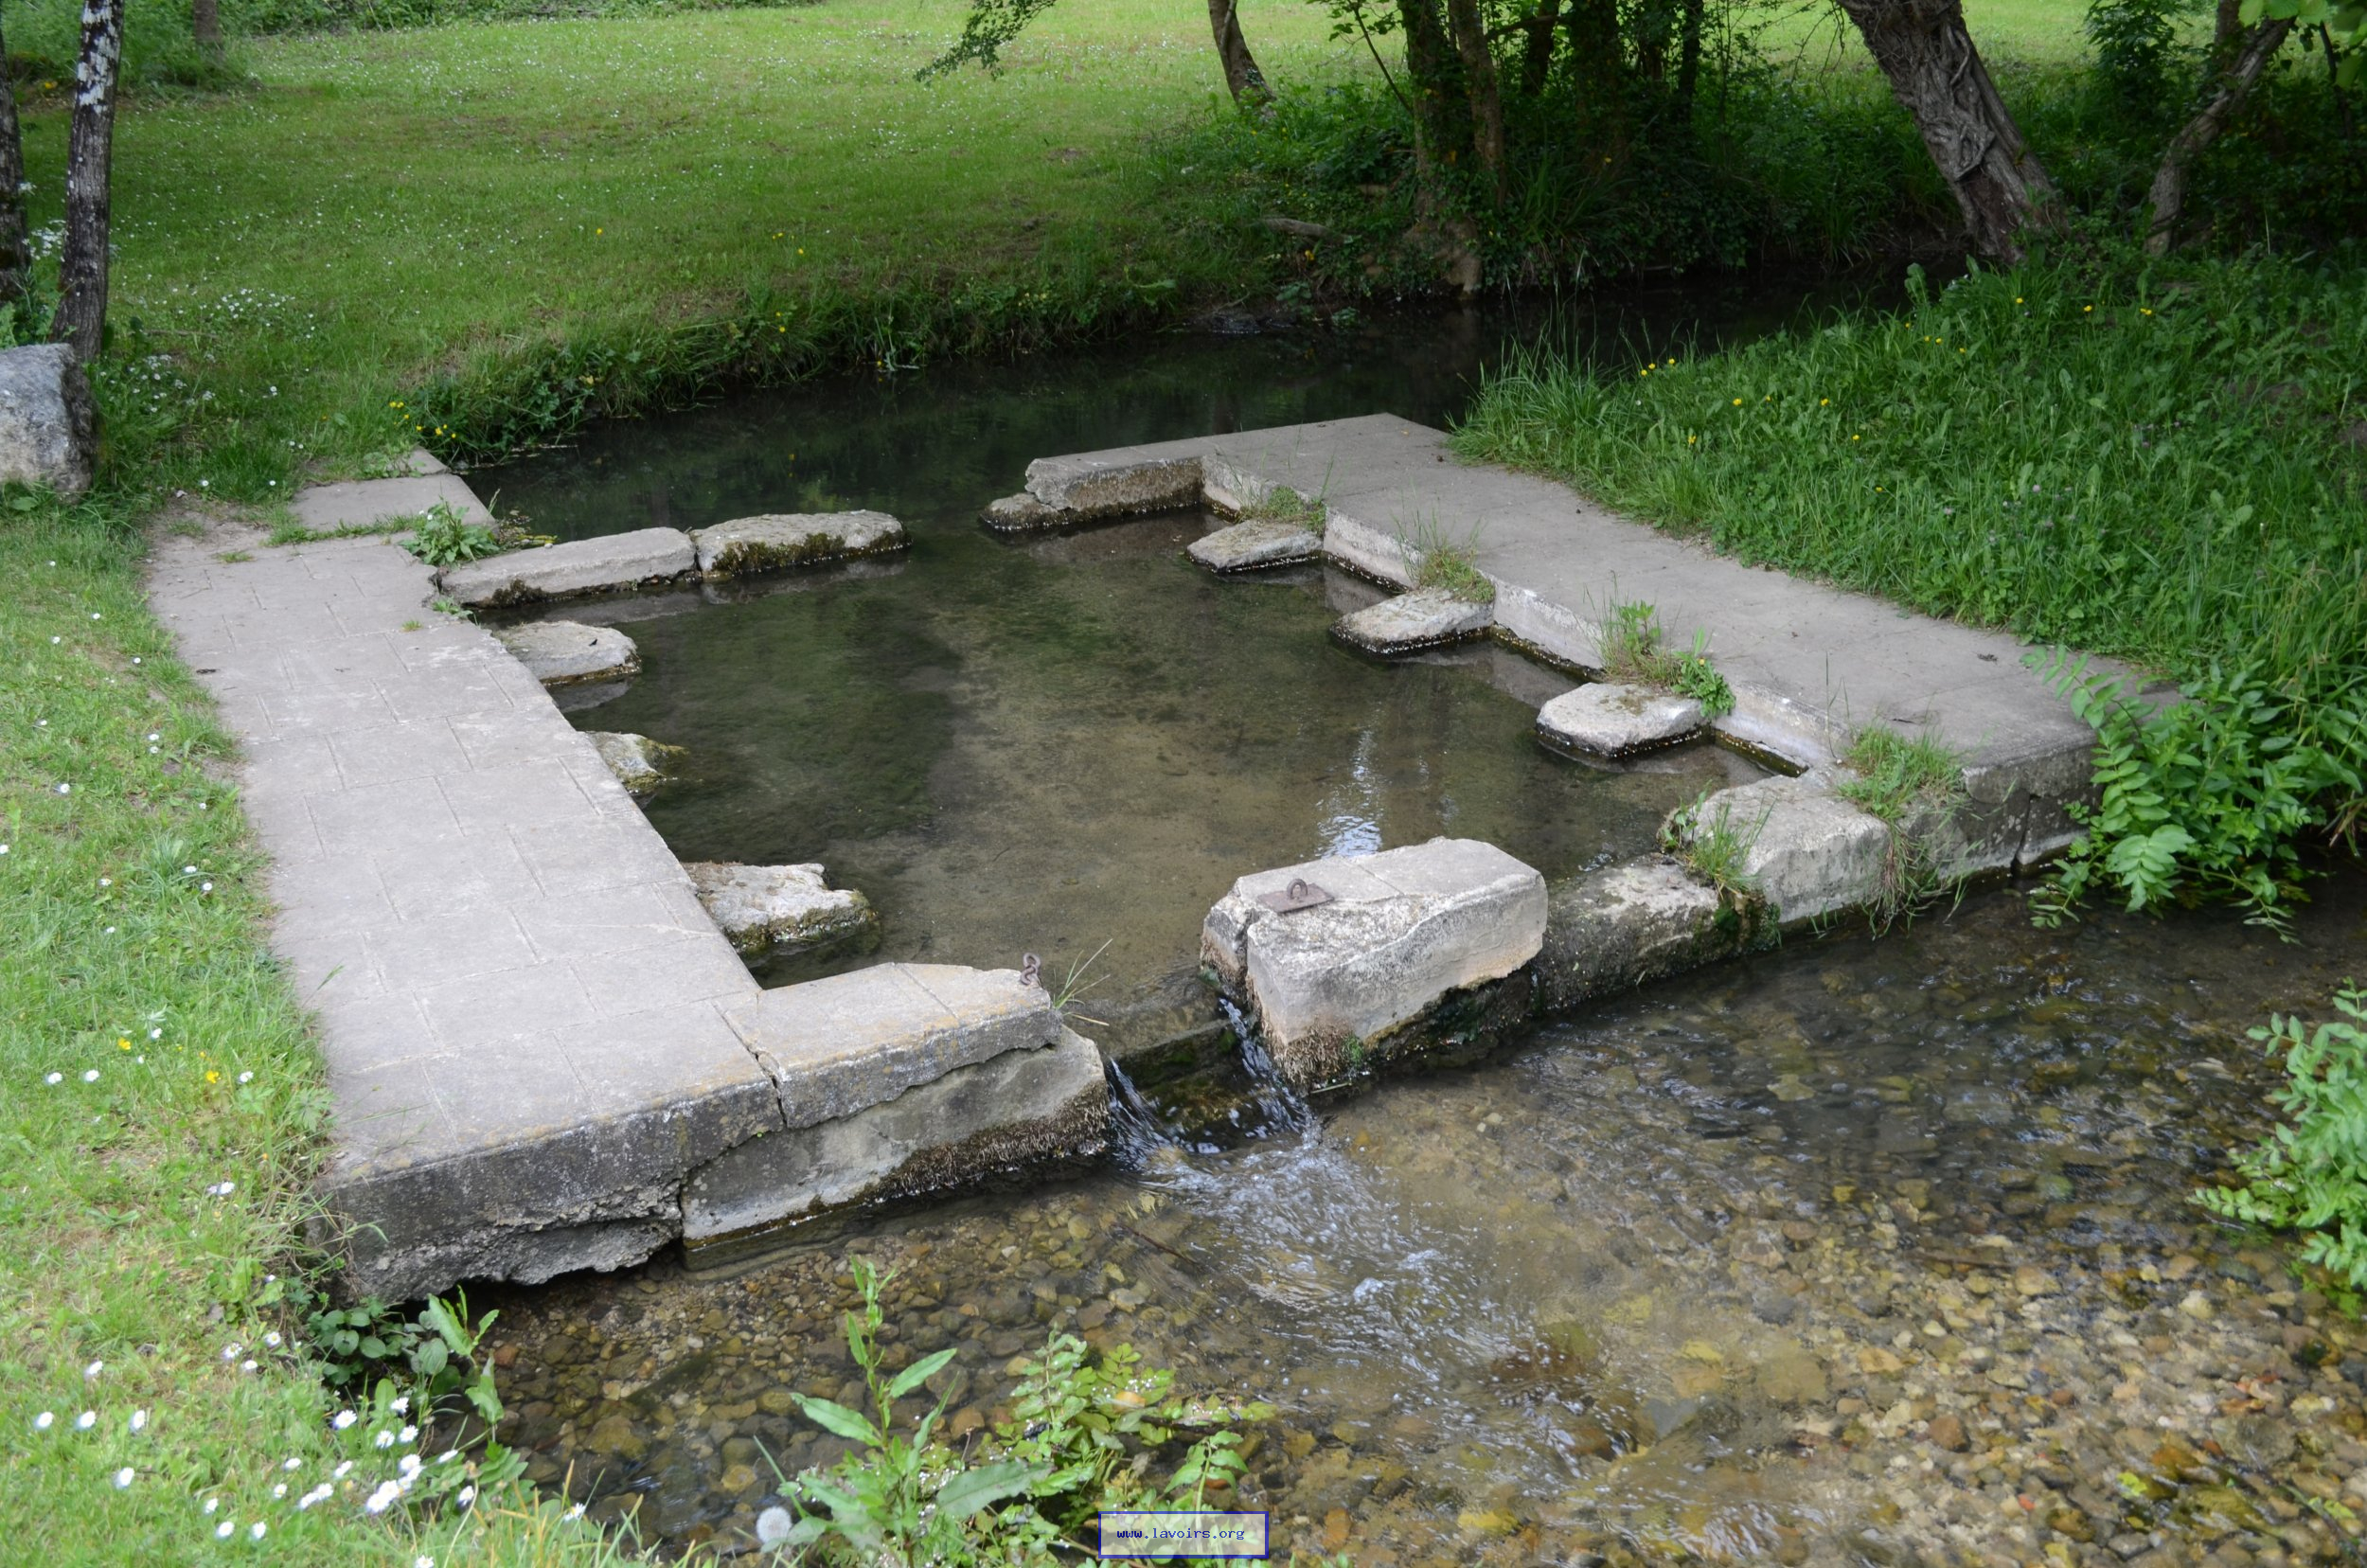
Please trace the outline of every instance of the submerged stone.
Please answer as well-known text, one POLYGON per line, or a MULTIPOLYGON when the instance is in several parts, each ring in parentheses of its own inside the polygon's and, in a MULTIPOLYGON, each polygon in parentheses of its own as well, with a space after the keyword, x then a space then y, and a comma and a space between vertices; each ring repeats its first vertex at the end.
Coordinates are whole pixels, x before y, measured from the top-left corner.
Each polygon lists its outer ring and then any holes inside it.
POLYGON ((999 531, 1021 531, 1059 526, 1067 520, 1031 494, 1022 492, 991 502, 981 513, 982 520, 987 526, 999 531))
POLYGON ((721 863, 685 863, 685 868, 701 901, 738 952, 751 954, 772 950, 795 951, 876 929, 877 917, 860 891, 828 889, 820 864, 765 866, 721 863))
POLYGON ((678 529, 656 527, 516 551, 445 567, 437 575, 444 595, 470 607, 499 606, 627 590, 674 580, 691 573, 697 561, 689 537, 678 529))
POLYGON ((492 634, 545 686, 607 680, 638 672, 638 650, 630 637, 615 629, 562 620, 547 620, 498 630, 492 634))
POLYGON ((1549 745, 1614 759, 1681 742, 1703 730, 1707 718, 1699 701, 1644 687, 1609 683, 1581 686, 1547 703, 1538 715, 1538 733, 1549 745))
POLYGON ((1514 974, 1538 954, 1543 941, 1548 905, 1543 879, 1536 870, 1484 841, 1444 838, 1356 860, 1323 860, 1243 877, 1210 912, 1202 933, 1202 956, 1222 986, 1253 1011, 1269 1053, 1284 1077, 1297 1083, 1318 1082, 1406 1046, 1400 1035, 1451 994, 1514 974), (1310 884, 1327 898, 1290 909, 1293 883, 1310 884))
POLYGON ((1726 899, 1669 856, 1653 854, 1554 884, 1550 891, 1547 928, 1537 968, 1542 1004, 1550 1009, 1566 1007, 1707 963, 1749 945, 1757 936, 1758 911, 1749 904, 1726 899))
POLYGON ((1143 460, 1089 456, 1066 456, 1036 459, 1026 472, 1026 491, 1065 522, 1199 505, 1201 498, 1201 464, 1198 456, 1143 460))
POLYGON ((1185 547, 1187 555, 1200 565, 1220 574, 1297 562, 1316 557, 1323 547, 1320 534, 1295 524, 1266 521, 1244 522, 1205 535, 1185 547))
POLYGON ((87 379, 72 349, 64 344, 37 344, 0 350, 0 481, 45 487, 68 498, 84 492, 92 481, 96 443, 96 413, 87 379))
POLYGON ((1349 645, 1376 654, 1390 655, 1415 651, 1481 635, 1494 624, 1491 605, 1462 599, 1440 588, 1427 588, 1397 596, 1345 616, 1333 627, 1333 635, 1349 645))
POLYGON ((709 578, 724 578, 894 551, 905 547, 910 541, 901 524, 892 516, 873 509, 831 513, 771 514, 738 519, 689 532, 699 572, 709 578))
POLYGON ((667 745, 637 734, 626 732, 587 732, 583 735, 628 793, 637 797, 650 793, 668 779, 663 764, 667 756, 680 755, 682 748, 667 745))

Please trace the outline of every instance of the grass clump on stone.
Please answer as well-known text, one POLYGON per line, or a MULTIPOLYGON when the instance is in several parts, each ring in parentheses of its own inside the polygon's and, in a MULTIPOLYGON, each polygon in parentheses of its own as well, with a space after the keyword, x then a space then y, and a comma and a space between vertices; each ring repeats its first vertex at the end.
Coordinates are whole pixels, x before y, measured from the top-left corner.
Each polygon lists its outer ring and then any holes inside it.
POLYGON ((1605 676, 1613 681, 1656 686, 1696 701, 1712 719, 1732 712, 1735 699, 1731 687, 1707 658, 1707 634, 1697 633, 1692 648, 1681 653, 1665 650, 1655 606, 1641 602, 1614 602, 1601 630, 1600 646, 1605 676))
POLYGON ((1765 813, 1755 823, 1736 821, 1731 802, 1719 801, 1714 811, 1709 810, 1710 793, 1705 791, 1699 798, 1672 813, 1663 830, 1662 848, 1683 864, 1693 874, 1717 890, 1723 902, 1734 903, 1757 900, 1760 891, 1744 867, 1767 821, 1765 813))
POLYGON ((1884 822, 1891 829, 1881 884, 1866 913, 1876 933, 1884 932, 1932 899, 1941 889, 1941 869, 1932 853, 1933 843, 1948 833, 1965 798, 1961 759, 1935 734, 1906 735, 1879 723, 1859 730, 1840 760, 1846 771, 1835 793, 1884 822))
POLYGON ((1246 522, 1274 523, 1306 529, 1320 536, 1324 532, 1326 522, 1326 506, 1321 497, 1308 497, 1289 487, 1276 485, 1269 488, 1240 511, 1240 520, 1246 522))
POLYGON ((1414 557, 1413 588, 1440 590, 1459 600, 1479 605, 1493 602, 1496 584, 1476 565, 1477 526, 1462 540, 1450 537, 1442 525, 1433 519, 1423 522, 1400 538, 1400 549, 1414 557))

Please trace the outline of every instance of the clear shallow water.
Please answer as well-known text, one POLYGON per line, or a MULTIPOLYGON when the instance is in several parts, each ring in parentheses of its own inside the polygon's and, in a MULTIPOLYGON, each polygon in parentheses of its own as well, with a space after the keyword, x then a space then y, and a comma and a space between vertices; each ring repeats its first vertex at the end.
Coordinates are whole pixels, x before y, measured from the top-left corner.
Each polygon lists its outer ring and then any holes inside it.
POLYGON ((952 1408, 990 1420, 1012 1381, 1005 1365, 1057 1325, 1178 1368, 1181 1384, 1274 1401, 1242 1506, 1272 1508, 1283 1541, 1372 1564, 1615 1560, 2036 1560, 2047 1541, 2098 1562, 2116 1534, 2179 1560, 2315 1561, 2333 1542, 2294 1500, 2365 1465, 2362 1337, 2250 1241, 2204 1223, 2183 1200, 2228 1147, 2257 1137, 2268 1070, 2242 1032, 2273 1007, 2311 1009, 2367 956, 2366 887, 2354 870, 2326 889, 2291 947, 2216 918, 2100 921, 2064 935, 2033 931, 2017 899, 1995 893, 1879 943, 1843 935, 1708 971, 1557 1023, 1505 1060, 1396 1081, 1222 1151, 1146 1150, 1139 1169, 872 1222, 767 1262, 702 1276, 663 1262, 629 1277, 569 1279, 504 1305, 516 1436, 534 1450, 535 1473, 674 1539, 742 1539, 770 1487, 762 1451, 793 1470, 837 1450, 787 1412, 786 1390, 841 1395, 851 1372, 833 1330, 854 1249, 902 1269, 889 1301, 899 1360, 958 1345, 952 1408), (2159 1499, 2129 1501, 2121 1473, 2173 1474, 2159 1499))

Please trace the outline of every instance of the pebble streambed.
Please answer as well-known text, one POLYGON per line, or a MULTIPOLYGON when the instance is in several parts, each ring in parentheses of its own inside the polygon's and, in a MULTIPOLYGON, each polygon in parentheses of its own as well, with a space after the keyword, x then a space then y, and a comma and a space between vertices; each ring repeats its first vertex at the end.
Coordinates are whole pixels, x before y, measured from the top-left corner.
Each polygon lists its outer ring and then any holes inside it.
POLYGON ((1239 1506, 1271 1509, 1281 1544, 1368 1565, 1619 1561, 2287 1563, 2330 1561, 2357 1537, 2331 1510, 2367 1505, 2367 1333, 2285 1271, 2285 1253, 2210 1223, 2185 1195, 2260 1131, 2269 1067, 2245 1030, 2273 1007, 2314 1010, 2367 952, 2358 872, 2327 886, 2290 944, 2216 918, 2101 918, 2067 934, 2036 931, 2011 894, 1986 894, 1878 943, 1840 935, 1677 980, 1557 1023, 1503 1060, 1403 1079, 1219 1143, 1138 1146, 1135 1168, 871 1222, 749 1266, 700 1274, 665 1261, 622 1277, 578 1276, 503 1303, 504 1382, 534 1477, 669 1541, 746 1541, 773 1475, 833 1458, 839 1445, 792 1415, 792 1394, 852 1395, 837 1328, 855 1250, 900 1271, 888 1294, 891 1363, 959 1346, 942 1385, 960 1434, 997 1420, 1013 1360, 1062 1327, 1177 1369, 1181 1385, 1272 1400, 1239 1506))

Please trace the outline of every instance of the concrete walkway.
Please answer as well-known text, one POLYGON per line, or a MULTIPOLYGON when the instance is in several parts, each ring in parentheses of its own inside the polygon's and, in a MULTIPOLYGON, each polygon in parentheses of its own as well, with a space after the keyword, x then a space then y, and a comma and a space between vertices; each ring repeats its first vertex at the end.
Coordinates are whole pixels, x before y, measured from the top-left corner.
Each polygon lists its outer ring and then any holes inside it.
POLYGON ((1716 725, 1724 735, 1805 768, 1830 761, 1856 728, 1876 722, 1937 733, 1965 758, 1967 787, 1989 834, 2013 840, 2005 860, 2023 864, 2061 847, 2074 831, 2061 806, 2086 793, 2093 734, 2020 662, 2025 650, 2013 636, 1934 620, 1866 596, 1750 566, 1611 513, 1557 482, 1454 458, 1443 433, 1386 415, 1123 448, 1044 460, 1029 470, 1029 490, 1040 497, 1071 493, 1089 472, 1113 491, 1128 470, 1171 478, 1181 463, 1198 460, 1208 499, 1237 503, 1278 483, 1326 504, 1325 553, 1336 561, 1390 582, 1407 582, 1417 544, 1426 538, 1473 545, 1478 566, 1497 583, 1496 630, 1569 664, 1599 669, 1597 627, 1616 601, 1650 602, 1671 648, 1689 647, 1698 629, 1736 696, 1736 708, 1716 725))

